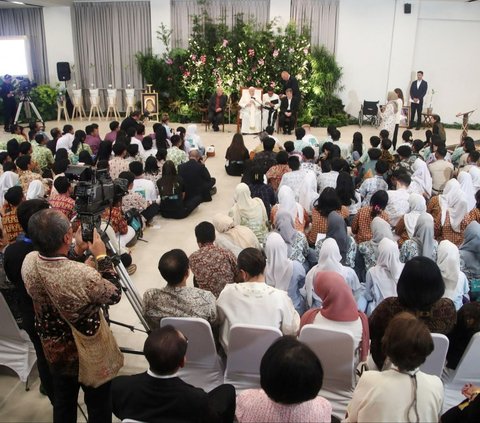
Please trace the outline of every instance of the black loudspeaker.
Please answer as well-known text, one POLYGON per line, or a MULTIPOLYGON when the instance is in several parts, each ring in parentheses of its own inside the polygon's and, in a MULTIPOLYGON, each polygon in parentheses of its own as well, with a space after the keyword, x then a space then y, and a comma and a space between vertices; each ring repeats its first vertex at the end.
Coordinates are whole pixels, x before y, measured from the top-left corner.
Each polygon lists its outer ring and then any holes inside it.
POLYGON ((69 81, 71 78, 71 73, 70 66, 68 62, 57 62, 57 76, 59 81, 69 81))
POLYGON ((410 14, 411 12, 411 4, 409 3, 405 3, 404 6, 404 13, 406 14, 410 14))

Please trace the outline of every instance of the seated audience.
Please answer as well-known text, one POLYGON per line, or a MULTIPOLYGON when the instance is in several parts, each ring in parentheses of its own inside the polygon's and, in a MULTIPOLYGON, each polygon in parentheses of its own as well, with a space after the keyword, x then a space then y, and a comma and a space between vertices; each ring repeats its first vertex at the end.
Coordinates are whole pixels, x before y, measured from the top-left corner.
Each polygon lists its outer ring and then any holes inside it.
POLYGON ((119 178, 127 180, 128 186, 128 192, 122 199, 122 212, 126 213, 133 209, 135 209, 141 213, 146 210, 148 206, 147 202, 143 196, 138 193, 133 191, 133 185, 135 178, 134 174, 128 171, 120 172, 119 178))
MULTIPOLYGON (((189 124, 186 129, 185 134, 185 145, 188 149, 188 151, 194 150, 198 150, 201 156, 205 156, 205 148, 202 142, 200 137, 197 133, 197 124, 189 124)), ((177 132, 178 130, 181 128, 177 128, 177 132)))
POLYGON ((388 189, 388 185, 383 177, 388 170, 388 165, 385 161, 379 160, 375 165, 375 171, 376 173, 373 177, 365 179, 362 183, 359 189, 360 194, 362 197, 362 206, 369 206, 371 197, 378 191, 382 190, 386 191, 388 189))
POLYGON ((121 172, 129 171, 129 162, 126 161, 125 158, 127 154, 127 146, 123 143, 118 141, 113 145, 112 149, 114 156, 109 162, 109 171, 110 177, 114 180, 118 178, 121 172))
POLYGON ((342 206, 348 207, 349 213, 349 222, 357 214, 361 206, 361 199, 360 195, 356 190, 351 175, 347 172, 341 171, 338 176, 337 180, 336 191, 340 199, 342 206))
POLYGON ((434 195, 441 194, 444 189, 446 184, 450 179, 453 175, 454 169, 453 164, 445 160, 445 156, 447 155, 447 149, 443 146, 439 146, 435 153, 435 158, 436 160, 428 165, 428 168, 432 177, 432 194, 434 195))
POLYGON ((117 201, 119 202, 114 202, 110 208, 105 209, 102 215, 102 219, 104 223, 104 228, 107 224, 114 231, 114 239, 110 239, 115 243, 118 242, 119 250, 117 247, 117 251, 123 251, 128 244, 134 239, 136 233, 133 227, 129 226, 121 208, 121 200, 117 201))
POLYGON ((217 318, 217 314, 214 295, 208 291, 187 285, 187 280, 190 274, 189 269, 189 260, 184 251, 177 249, 173 249, 163 254, 159 261, 158 270, 167 283, 165 287, 148 289, 143 296, 143 313, 152 330, 159 327, 163 317, 194 317, 206 319, 210 324, 214 324, 217 318))
POLYGON ((191 150, 189 154, 189 160, 185 163, 178 165, 178 174, 183 180, 185 187, 185 200, 190 201, 195 198, 200 197, 203 202, 208 202, 212 200, 212 197, 216 192, 215 184, 217 180, 211 176, 208 170, 202 161, 202 157, 198 150, 191 150))
POLYGON ((120 130, 120 123, 117 121, 111 121, 109 125, 110 132, 109 132, 105 135, 104 140, 105 141, 112 143, 116 142, 117 135, 120 130))
POLYGON ((262 200, 266 210, 267 216, 270 216, 271 208, 275 205, 277 201, 275 192, 272 187, 264 182, 264 174, 261 168, 252 168, 253 173, 251 181, 248 185, 249 185, 250 190, 252 198, 259 198, 262 200))
POLYGON ((421 214, 426 212, 426 203, 424 197, 419 194, 411 193, 408 200, 409 204, 409 211, 404 215, 400 218, 395 228, 395 232, 398 237, 399 235, 398 244, 401 247, 403 243, 407 240, 412 238, 414 233, 417 222, 421 214))
POLYGON ((33 167, 33 163, 30 155, 25 155, 18 158, 15 163, 18 168, 19 182, 25 194, 28 190, 29 184, 34 180, 38 180, 43 182, 41 175, 32 171, 33 167))
POLYGON ((136 421, 151 422, 196 421, 204 423, 217 422, 233 422, 235 410, 235 391, 233 386, 224 384, 207 393, 203 389, 194 387, 186 383, 176 375, 179 370, 185 366, 188 341, 183 334, 172 326, 168 325, 154 330, 148 335, 144 345, 143 351, 150 368, 145 372, 133 375, 119 376, 112 381, 112 407, 114 415, 123 421, 136 421))
POLYGON ((298 158, 293 156, 288 159, 288 164, 292 172, 285 173, 282 177, 279 187, 280 190, 284 186, 289 186, 295 194, 295 199, 298 203, 300 191, 303 181, 305 178, 307 173, 311 171, 300 169, 300 162, 298 158))
POLYGON ((45 190, 45 186, 43 182, 40 180, 35 180, 31 181, 28 187, 25 197, 26 200, 37 199, 44 199, 46 194, 45 190))
MULTIPOLYGON (((315 176, 315 180, 317 180, 322 171, 320 167, 315 163, 315 152, 313 148, 309 145, 308 145, 302 149, 302 158, 301 169, 313 172, 315 176)), ((299 128, 302 129, 304 128, 299 128)))
POLYGON ((291 214, 294 220, 295 228, 299 231, 303 232, 308 224, 309 220, 308 215, 305 209, 297 202, 296 202, 294 194, 290 187, 284 185, 278 192, 278 204, 272 207, 270 217, 270 221, 275 225, 276 215, 279 211, 286 211, 291 214))
POLYGON ((285 151, 279 151, 276 156, 276 160, 277 164, 269 168, 266 173, 266 177, 268 182, 277 193, 282 178, 285 173, 292 172, 288 164, 288 153, 285 151))
POLYGON ((215 245, 231 252, 232 252, 236 258, 242 250, 250 247, 259 249, 261 248, 257 238, 251 229, 245 226, 239 225, 235 225, 233 219, 229 216, 220 213, 213 216, 212 222, 217 232, 215 239, 215 245))
POLYGON ((144 177, 144 172, 143 163, 139 161, 134 161, 129 163, 129 169, 131 173, 135 176, 135 180, 133 182, 133 192, 139 193, 147 202, 148 206, 149 205, 157 201, 157 191, 154 183, 150 180, 144 177))
POLYGON ((249 173, 248 178, 252 178, 251 177, 252 168, 259 168, 265 173, 273 166, 277 165, 276 158, 277 153, 274 150, 276 144, 274 139, 271 137, 267 137, 262 140, 263 150, 259 152, 255 153, 252 161, 248 163, 246 170, 249 173))
POLYGON ((247 248, 238 255, 238 266, 244 283, 228 284, 221 293, 217 301, 217 308, 220 325, 220 343, 228 355, 228 348, 230 328, 235 324, 251 324, 275 327, 281 330, 284 335, 296 335, 299 328, 300 318, 286 292, 269 286, 265 282, 264 274, 266 263, 263 253, 257 249, 247 248))
POLYGON ((413 173, 411 177, 411 183, 408 190, 412 193, 416 193, 420 195, 426 199, 430 198, 432 194, 432 178, 428 168, 425 162, 421 158, 417 158, 412 166, 413 173))
POLYGON ((474 221, 467 226, 464 233, 464 242, 459 246, 460 258, 460 265, 462 272, 464 272, 469 281, 471 290, 470 297, 472 301, 477 300, 480 295, 480 289, 479 285, 480 275, 480 225, 478 222, 474 221))
POLYGON ((467 203, 467 211, 469 212, 473 210, 476 206, 476 202, 475 195, 476 193, 474 189, 472 177, 469 172, 462 171, 458 174, 457 179, 460 185, 460 187, 465 196, 467 203))
POLYGON ((267 264, 265 272, 265 280, 268 285, 281 290, 286 291, 291 299, 296 310, 301 315, 304 311, 304 302, 303 298, 300 294, 300 288, 305 284, 305 270, 299 262, 288 258, 288 250, 287 245, 282 238, 280 234, 273 232, 268 235, 265 246, 265 252, 267 264))
POLYGON ((438 421, 442 408, 444 392, 441 380, 436 376, 423 373, 419 368, 434 349, 433 341, 428 327, 413 315, 408 313, 401 313, 391 320, 382 339, 382 343, 385 354, 393 365, 391 369, 380 371, 367 371, 363 373, 356 387, 347 409, 347 416, 344 422, 398 422, 403 421, 434 422, 438 421))
POLYGON ((232 217, 235 224, 249 227, 255 234, 260 244, 264 244, 268 230, 267 223, 268 219, 264 205, 261 199, 257 198, 252 198, 249 187, 243 183, 239 183, 235 189, 234 198, 235 203, 230 210, 228 214, 232 217))
POLYGON ((325 171, 320 175, 319 175, 317 179, 318 185, 318 191, 320 195, 326 187, 330 187, 335 189, 337 184, 337 180, 339 173, 343 168, 345 162, 338 158, 334 158, 336 159, 331 160, 331 168, 329 171, 325 171))
POLYGON ((404 242, 400 250, 400 260, 405 263, 414 257, 421 256, 426 257, 432 260, 437 261, 437 255, 438 243, 434 237, 434 224, 432 216, 429 214, 424 212, 418 217, 412 237, 404 242))
POLYGON ((415 257, 406 263, 397 284, 397 297, 387 298, 376 307, 369 319, 371 343, 370 350, 374 361, 378 369, 382 369, 385 361, 385 352, 382 348, 382 339, 389 323, 395 315, 403 311, 407 311, 415 314, 426 324, 432 333, 441 333, 447 335, 452 330, 456 320, 455 306, 451 300, 443 297, 445 290, 445 285, 440 270, 434 261, 425 257, 415 257))
POLYGON ((179 165, 188 161, 187 153, 179 148, 181 144, 181 139, 179 135, 173 135, 170 139, 172 145, 167 151, 167 160, 172 161, 177 169, 179 165))
POLYGON ((260 364, 260 381, 261 389, 249 389, 242 392, 237 399, 236 417, 239 423, 254 422, 258 423, 273 422, 319 422, 331 422, 332 406, 327 400, 318 395, 322 386, 323 370, 320 361, 310 348, 292 336, 284 336, 273 343, 264 354, 260 364))
POLYGON ((408 188, 411 182, 411 177, 406 172, 399 170, 392 175, 392 182, 396 189, 387 191, 389 199, 386 209, 392 227, 395 227, 399 220, 409 209, 409 205, 408 200, 410 195, 408 188))
POLYGON ((57 194, 52 194, 49 199, 50 206, 54 209, 56 209, 60 211, 71 221, 76 214, 75 205, 75 200, 71 197, 72 191, 71 185, 69 179, 64 176, 60 176, 55 179, 54 184, 57 194))
POLYGON ((225 156, 226 163, 225 166, 226 173, 231 176, 242 176, 244 171, 246 162, 249 158, 249 154, 248 150, 245 146, 243 136, 241 133, 235 133, 233 137, 230 146, 227 148, 225 156))
POLYGON ((369 348, 369 331, 368 320, 365 314, 358 310, 357 304, 349 287, 342 276, 336 272, 330 271, 319 271, 316 275, 313 284, 313 290, 317 297, 321 299, 322 307, 311 309, 304 314, 301 319, 301 327, 307 324, 311 324, 326 329, 334 330, 336 329, 349 331, 352 335, 354 339, 356 363, 367 360, 369 348))
POLYGON ((1 215, 2 231, 7 243, 15 242, 17 238, 23 231, 17 216, 17 208, 24 200, 24 194, 21 186, 13 186, 7 190, 4 196, 5 201, 1 215))
POLYGON ((204 221, 198 224, 195 228, 195 233, 196 239, 199 249, 190 255, 189 259, 190 263, 190 267, 194 276, 194 284, 200 288, 212 292, 216 298, 224 288, 226 284, 233 283, 239 280, 239 273, 237 267, 236 257, 229 251, 215 245, 215 229, 212 223, 204 221))
POLYGON ((19 185, 19 178, 15 170, 15 165, 11 162, 7 162, 3 167, 3 172, 0 176, 0 206, 3 207, 5 203, 5 199, 4 197, 9 188, 19 185))
POLYGON ((362 207, 353 219, 351 227, 352 232, 355 236, 355 241, 359 244, 372 239, 373 233, 372 235, 371 225, 374 218, 379 217, 388 223, 389 219, 387 214, 385 211, 388 201, 388 193, 384 190, 379 190, 373 194, 370 200, 370 205, 362 207))

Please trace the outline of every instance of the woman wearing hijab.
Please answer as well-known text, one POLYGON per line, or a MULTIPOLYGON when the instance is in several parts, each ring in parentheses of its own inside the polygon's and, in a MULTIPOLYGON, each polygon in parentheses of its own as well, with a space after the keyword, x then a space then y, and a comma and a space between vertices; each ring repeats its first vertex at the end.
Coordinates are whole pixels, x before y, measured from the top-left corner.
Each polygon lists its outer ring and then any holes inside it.
POLYGON ((400 237, 397 242, 400 248, 405 241, 412 238, 415 230, 416 224, 418 219, 421 214, 426 212, 426 203, 424 197, 416 193, 412 193, 409 197, 409 211, 405 215, 401 217, 397 224, 395 228, 395 233, 400 237))
POLYGON ((394 91, 389 91, 387 97, 387 103, 383 111, 379 111, 379 116, 381 120, 380 130, 387 130, 392 137, 395 129, 396 121, 396 116, 398 109, 398 105, 397 101, 398 97, 394 91))
POLYGON ((370 315, 377 305, 386 298, 397 296, 397 283, 404 266, 400 261, 398 247, 395 242, 385 237, 380 243, 378 249, 379 252, 376 265, 369 270, 366 275, 366 282, 365 297, 368 303, 367 310, 367 315, 370 315))
POLYGON ((437 257, 438 242, 434 239, 434 222, 432 216, 425 212, 418 217, 412 238, 405 241, 400 250, 400 258, 401 262, 405 263, 414 257, 421 256, 427 257, 435 261, 436 261, 437 257))
POLYGON ((300 205, 304 208, 309 215, 311 215, 314 202, 318 199, 319 195, 317 189, 317 180, 313 172, 307 172, 303 182, 299 195, 299 201, 300 205))
POLYGON ((418 158, 413 164, 412 169, 414 172, 411 179, 411 183, 408 189, 414 189, 414 186, 418 192, 416 192, 428 200, 431 196, 432 192, 432 177, 427 165, 422 159, 418 158))
POLYGON ((300 293, 300 288, 305 284, 305 271, 302 265, 296 261, 288 258, 287 246, 279 233, 273 232, 268 235, 266 240, 265 251, 266 259, 265 280, 267 284, 273 287, 287 292, 292 301, 297 312, 301 315, 305 311, 304 300, 300 293))
POLYGON ((12 187, 20 184, 19 182, 19 178, 18 174, 12 171, 5 171, 0 177, 0 208, 4 206, 3 205, 5 201, 4 196, 8 189, 12 187))
POLYGON ((469 173, 471 176, 474 189, 474 191, 476 191, 480 190, 480 168, 476 165, 472 165, 469 170, 469 173))
POLYGON ((321 299, 313 292, 313 283, 316 274, 320 271, 332 271, 341 275, 351 290, 355 298, 360 298, 363 293, 363 287, 358 278, 355 272, 352 268, 342 265, 341 260, 342 258, 336 241, 332 238, 328 238, 323 241, 319 256, 318 264, 311 269, 307 274, 305 280, 305 296, 308 308, 321 306, 321 299))
POLYGON ((233 219, 229 216, 222 214, 216 214, 213 218, 213 224, 217 232, 215 239, 215 245, 230 251, 237 257, 242 250, 250 247, 259 249, 261 248, 257 238, 251 229, 245 226, 235 225, 233 219))
POLYGON ((476 207, 475 192, 471 175, 467 172, 461 171, 458 176, 457 179, 460 185, 460 187, 464 194, 467 202, 467 211, 469 212, 476 207))
POLYGON ((244 183, 239 183, 235 189, 234 198, 235 203, 229 212, 229 216, 231 216, 235 224, 249 227, 255 234, 260 244, 263 244, 268 231, 267 223, 268 219, 263 201, 257 197, 252 199, 249 187, 244 183))
POLYGON ((457 311, 462 307, 464 297, 468 299, 469 286, 467 277, 460 269, 460 256, 458 248, 454 244, 447 240, 439 242, 437 264, 442 274, 443 280, 445 284, 445 290, 444 297, 452 300, 457 311))
POLYGON ((279 190, 277 194, 278 200, 278 204, 272 207, 270 217, 270 221, 275 224, 276 213, 281 210, 285 211, 291 214, 295 224, 295 228, 299 231, 303 232, 308 222, 308 215, 304 208, 295 200, 295 196, 292 189, 288 186, 283 185, 279 190))
POLYGON ((447 182, 444 194, 439 196, 440 214, 434 219, 435 233, 435 238, 440 241, 446 239, 458 246, 463 242, 463 233, 466 227, 470 223, 470 219, 467 213, 467 201, 465 195, 461 189, 459 182, 455 179, 452 179, 447 182), (447 185, 449 189, 447 191, 447 185))
POLYGON ((39 180, 34 180, 30 182, 26 195, 26 200, 39 199, 44 199, 45 197, 45 188, 43 183, 39 180))
POLYGON ((310 269, 310 265, 308 261, 308 257, 310 251, 306 237, 303 233, 295 229, 293 219, 290 213, 282 210, 277 213, 275 223, 275 228, 287 245, 289 259, 297 261, 304 266, 306 273, 310 269))
POLYGON ((197 133, 197 125, 195 124, 191 124, 186 127, 185 141, 189 145, 186 147, 190 150, 194 150, 195 149, 199 151, 202 156, 205 154, 205 147, 204 147, 200 137, 197 133))
POLYGON ((473 221, 467 227, 464 234, 464 243, 459 247, 460 257, 461 269, 466 275, 469 281, 471 290, 470 293, 471 300, 474 301, 480 296, 480 223, 473 221))
POLYGON ((313 285, 314 292, 322 301, 322 307, 309 310, 301 317, 301 327, 307 324, 312 324, 319 327, 333 330, 337 329, 344 330, 348 330, 353 335, 355 342, 356 362, 366 361, 369 349, 369 331, 368 320, 365 314, 357 309, 357 305, 351 291, 342 276, 335 272, 329 271, 321 271, 316 274, 313 285))
POLYGON ((378 248, 379 244, 384 238, 388 238, 394 241, 394 238, 391 229, 390 225, 386 221, 379 217, 375 217, 372 222, 371 227, 372 235, 372 239, 368 241, 362 243, 358 245, 358 249, 362 256, 364 260, 365 264, 365 270, 367 271, 376 264, 378 255, 378 248))

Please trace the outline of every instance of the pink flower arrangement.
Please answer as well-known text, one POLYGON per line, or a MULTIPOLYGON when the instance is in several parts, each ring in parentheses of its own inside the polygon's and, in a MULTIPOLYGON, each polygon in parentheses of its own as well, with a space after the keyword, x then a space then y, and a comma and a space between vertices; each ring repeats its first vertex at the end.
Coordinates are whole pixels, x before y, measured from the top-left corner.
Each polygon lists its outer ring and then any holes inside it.
POLYGON ((241 58, 237 58, 237 64, 240 65, 244 62, 243 61, 241 58))
POLYGON ((306 56, 308 53, 308 48, 304 48, 303 51, 306 56))
POLYGON ((205 64, 206 62, 206 57, 207 56, 204 55, 200 56, 200 60, 202 64, 205 64))
POLYGON ((216 57, 216 61, 219 62, 221 61, 221 57, 216 57))
POLYGON ((171 65, 173 64, 173 60, 170 58, 169 57, 166 61, 166 64, 171 65))
POLYGON ((254 49, 248 49, 248 56, 250 57, 254 57, 255 55, 255 53, 254 49))
POLYGON ((226 47, 228 44, 228 40, 224 39, 222 45, 222 47, 226 47))
POLYGON ((294 51, 294 49, 293 48, 289 48, 289 53, 293 53, 294 51))
POLYGON ((272 55, 274 56, 272 57, 277 57, 279 55, 279 51, 280 50, 276 49, 274 50, 272 55))
POLYGON ((264 61, 263 59, 259 59, 258 62, 259 66, 263 66, 265 62, 264 61))
POLYGON ((197 58, 198 57, 194 54, 193 53, 190 57, 194 62, 197 58))
POLYGON ((257 71, 257 67, 253 66, 251 70, 253 71, 251 72, 256 72, 257 71))
POLYGON ((185 71, 183 74, 184 77, 189 77, 190 76, 190 72, 189 71, 185 71))

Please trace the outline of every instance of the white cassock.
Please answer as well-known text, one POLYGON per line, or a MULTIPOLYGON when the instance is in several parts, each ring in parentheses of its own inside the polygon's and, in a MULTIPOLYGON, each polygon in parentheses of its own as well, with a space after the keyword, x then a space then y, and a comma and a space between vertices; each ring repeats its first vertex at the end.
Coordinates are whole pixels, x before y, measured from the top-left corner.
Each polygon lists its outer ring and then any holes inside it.
POLYGON ((268 93, 264 93, 262 99, 262 103, 264 107, 268 107, 263 109, 263 126, 264 130, 268 125, 274 126, 275 121, 278 116, 278 111, 280 107, 280 100, 279 96, 275 93, 270 97, 268 93))
POLYGON ((261 100, 259 92, 255 91, 253 98, 249 94, 248 90, 245 90, 239 102, 240 109, 240 116, 242 120, 241 132, 245 134, 255 134, 261 132, 261 120, 262 116, 261 111, 261 100))

